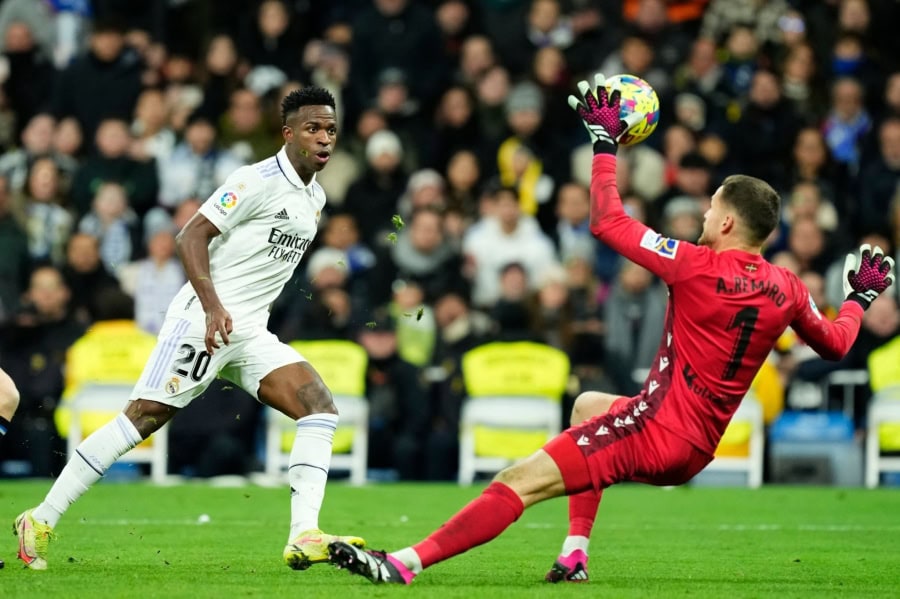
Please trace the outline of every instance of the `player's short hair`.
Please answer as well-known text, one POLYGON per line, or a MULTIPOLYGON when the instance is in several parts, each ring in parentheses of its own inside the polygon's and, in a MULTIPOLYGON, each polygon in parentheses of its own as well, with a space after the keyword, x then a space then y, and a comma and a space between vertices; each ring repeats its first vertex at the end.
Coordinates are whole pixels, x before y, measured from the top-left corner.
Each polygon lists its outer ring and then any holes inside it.
POLYGON ((309 86, 291 91, 282 101, 281 106, 282 120, 282 124, 286 124, 287 118, 296 112, 301 106, 329 106, 335 109, 335 100, 332 94, 327 90, 323 88, 314 86, 309 86))
POLYGON ((778 194, 769 184, 762 180, 751 176, 743 175, 732 175, 725 178, 722 184, 722 199, 735 209, 744 225, 750 242, 761 245, 778 224, 780 212, 780 198, 778 194))

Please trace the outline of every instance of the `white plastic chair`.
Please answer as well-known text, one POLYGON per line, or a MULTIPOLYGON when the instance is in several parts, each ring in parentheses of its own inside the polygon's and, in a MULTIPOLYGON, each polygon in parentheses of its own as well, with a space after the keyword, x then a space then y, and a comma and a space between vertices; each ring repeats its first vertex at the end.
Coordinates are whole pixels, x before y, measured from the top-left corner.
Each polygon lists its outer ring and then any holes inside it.
MULTIPOLYGON (((109 421, 122 411, 132 391, 132 385, 115 383, 87 383, 79 388, 66 404, 71 414, 67 444, 67 453, 70 459, 75 454, 75 450, 83 438, 83 419, 93 420, 95 427, 101 420, 109 421)), ((164 425, 149 438, 120 458, 117 462, 125 462, 150 464, 151 480, 155 483, 163 483, 167 477, 168 431, 168 426, 164 425)))
POLYGON ((762 405, 752 394, 748 394, 742 401, 729 426, 749 425, 751 429, 746 456, 717 456, 702 472, 731 472, 735 471, 746 473, 748 487, 755 488, 761 486, 763 478, 764 450, 765 437, 762 405))
MULTIPOLYGON (((340 424, 335 436, 335 444, 336 452, 332 454, 331 470, 345 470, 350 472, 350 481, 354 486, 366 483, 367 463, 369 408, 367 400, 361 397, 336 395, 333 399, 339 413, 340 424), (339 452, 345 444, 341 439, 341 431, 352 430, 349 452, 345 453, 339 452)), ((275 409, 267 408, 266 461, 266 474, 276 476, 283 474, 289 465, 289 455, 295 432, 296 422, 275 409)))
POLYGON ((468 395, 461 409, 458 483, 463 485, 472 484, 477 473, 494 473, 537 450, 548 440, 560 432, 562 419, 561 398, 568 381, 570 366, 567 356, 559 350, 543 344, 528 342, 494 342, 472 349, 463 356, 462 369, 468 395))
MULTIPOLYGON (((360 485, 365 484, 367 476, 369 405, 365 396, 366 374, 368 359, 365 349, 352 341, 335 339, 334 340, 294 341, 290 343, 316 370, 332 393, 339 415, 339 424, 334 438, 331 470, 349 470, 351 484, 360 485)), ((296 430, 296 422, 273 409, 267 407, 266 460, 266 475, 279 476, 286 472, 296 430)))
POLYGON ((870 489, 879 486, 881 472, 900 472, 900 457, 889 457, 881 455, 881 447, 880 430, 883 424, 900 424, 900 386, 890 386, 881 390, 874 395, 869 406, 866 445, 865 485, 870 489))

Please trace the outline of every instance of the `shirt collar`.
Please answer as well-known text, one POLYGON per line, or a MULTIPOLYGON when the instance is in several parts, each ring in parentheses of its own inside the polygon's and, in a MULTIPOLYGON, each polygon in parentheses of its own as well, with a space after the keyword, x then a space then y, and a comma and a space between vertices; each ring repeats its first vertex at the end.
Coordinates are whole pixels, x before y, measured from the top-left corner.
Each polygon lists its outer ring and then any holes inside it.
POLYGON ((287 155, 285 146, 284 145, 276 155, 276 161, 282 173, 290 183, 299 189, 311 188, 316 179, 316 173, 314 173, 309 185, 304 184, 299 175, 293 167, 290 162, 287 155))

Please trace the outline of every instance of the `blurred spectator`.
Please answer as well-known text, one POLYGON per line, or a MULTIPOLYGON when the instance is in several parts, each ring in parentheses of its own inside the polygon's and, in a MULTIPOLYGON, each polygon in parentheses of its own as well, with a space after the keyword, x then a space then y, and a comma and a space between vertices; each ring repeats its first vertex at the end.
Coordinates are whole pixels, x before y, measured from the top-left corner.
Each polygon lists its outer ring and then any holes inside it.
POLYGON ((461 370, 462 357, 467 351, 487 341, 492 322, 483 313, 472 310, 463 295, 456 291, 451 291, 436 299, 434 306, 438 335, 433 361, 434 366, 425 372, 433 373, 434 407, 424 452, 425 476, 427 480, 456 480, 460 413, 462 403, 466 393, 461 370))
POLYGON ((517 85, 511 90, 506 102, 507 122, 511 135, 501 143, 497 152, 497 166, 502 185, 516 189, 524 213, 531 216, 537 215, 542 205, 552 214, 552 209, 548 203, 554 189, 554 181, 551 173, 556 164, 563 170, 561 156, 565 156, 565 152, 554 147, 543 124, 545 111, 543 94, 538 86, 529 80, 517 85))
POLYGON ((4 442, 4 450, 0 457, 0 463, 5 459, 20 460, 29 463, 28 476, 45 477, 58 473, 63 448, 53 426, 53 414, 64 389, 64 368, 66 352, 74 341, 84 333, 84 327, 73 319, 69 308, 70 292, 58 270, 51 266, 42 266, 34 270, 22 307, 13 320, 3 329, 2 348, 2 366, 16 383, 20 394, 20 402, 16 417, 16 426, 11 428, 4 442))
POLYGON ((576 183, 567 183, 561 186, 557 194, 556 207, 557 223, 555 228, 551 230, 550 237, 562 262, 565 262, 584 247, 597 248, 600 242, 596 240, 590 230, 590 197, 588 188, 576 183))
POLYGON ((14 198, 15 209, 23 223, 28 236, 30 257, 35 261, 49 261, 60 266, 64 259, 66 243, 74 225, 74 219, 71 213, 62 206, 64 199, 61 194, 58 168, 52 158, 38 158, 31 167, 25 189, 14 198))
POLYGON ((237 156, 219 146, 215 127, 203 114, 195 114, 190 119, 182 141, 175 148, 168 161, 162 164, 159 172, 161 176, 159 198, 159 204, 172 210, 188 198, 207 198, 223 183, 229 174, 244 164, 237 156))
POLYGON ((378 76, 376 93, 371 104, 382 116, 385 120, 387 128, 396 133, 401 140, 404 148, 404 164, 409 169, 415 169, 428 159, 427 153, 424 149, 430 136, 426 134, 427 124, 424 119, 421 101, 411 95, 409 77, 400 69, 391 67, 382 71, 378 76))
POLYGON ((593 256, 586 247, 584 251, 570 254, 565 263, 566 278, 572 313, 572 322, 571 326, 573 337, 570 355, 574 373, 581 378, 592 378, 602 363, 604 352, 604 343, 603 338, 605 327, 602 318, 601 300, 605 299, 604 292, 600 282, 594 274, 592 260, 593 256))
POLYGON ((423 291, 425 301, 430 302, 451 289, 462 289, 465 285, 461 275, 462 258, 446 239, 443 223, 444 219, 438 208, 424 207, 413 211, 408 224, 398 234, 397 243, 391 247, 391 257, 396 273, 396 278, 416 283, 423 291))
POLYGON ((349 187, 343 208, 356 218, 361 233, 362 241, 372 248, 380 247, 386 245, 386 236, 392 231, 391 216, 396 213, 398 200, 406 185, 406 176, 401 166, 403 151, 399 138, 393 132, 385 130, 373 133, 366 144, 367 169, 363 175, 349 187))
POLYGON ((623 261, 622 267, 605 304, 604 319, 606 326, 605 362, 607 375, 611 377, 617 388, 617 393, 627 396, 635 395, 641 387, 633 375, 634 370, 650 368, 659 344, 659 332, 663 327, 666 315, 667 293, 665 286, 659 283, 649 271, 634 263, 623 261))
POLYGON ((827 111, 828 102, 827 95, 821 85, 818 75, 814 52, 812 47, 806 43, 802 43, 795 46, 788 51, 781 65, 783 91, 785 98, 791 102, 795 113, 801 116, 808 124, 815 124, 821 121, 827 111))
POLYGON ((53 138, 53 150, 59 160, 61 170, 67 174, 67 190, 72 176, 68 176, 68 173, 74 174, 78 167, 78 161, 82 158, 83 150, 83 135, 81 127, 77 120, 72 117, 60 119, 56 127, 53 138), (66 166, 66 161, 70 163, 72 167, 66 166))
POLYGON ((64 179, 64 188, 68 190, 72 179, 79 166, 74 158, 61 153, 54 150, 54 130, 57 121, 50 115, 45 113, 40 113, 33 116, 22 131, 20 147, 9 151, 0 156, 0 175, 6 177, 11 191, 18 192, 25 187, 29 172, 34 162, 39 158, 47 156, 52 157, 64 179))
POLYGON ((346 339, 352 335, 355 324, 353 320, 354 312, 366 314, 369 306, 354 306, 349 289, 347 265, 348 261, 346 252, 330 247, 317 249, 307 261, 305 274, 298 272, 291 283, 287 285, 273 308, 272 321, 279 323, 276 327, 279 338, 287 340, 303 339, 346 339))
POLYGON ((244 28, 240 43, 240 54, 246 62, 256 68, 267 67, 278 69, 287 78, 297 78, 300 74, 300 50, 308 38, 300 36, 297 25, 302 20, 295 17, 295 9, 290 9, 283 0, 263 0, 259 5, 254 19, 247 19, 244 23, 244 28))
POLYGON ((798 261, 801 272, 811 270, 820 274, 824 274, 831 260, 831 253, 828 246, 825 233, 813 217, 808 216, 804 218, 799 218, 792 223, 788 238, 788 249, 798 261))
POLYGON ((440 94, 441 84, 446 74, 440 33, 431 10, 420 3, 407 0, 374 0, 372 7, 360 11, 353 22, 352 31, 350 89, 355 107, 349 110, 356 113, 368 106, 372 98, 376 98, 378 85, 377 78, 388 68, 399 68, 409 83, 409 96, 429 107, 440 94))
POLYGON ((351 277, 358 277, 364 274, 375 265, 375 257, 371 249, 360 241, 359 228, 355 219, 352 215, 345 213, 335 213, 328 217, 322 237, 323 246, 337 249, 346 253, 347 259, 346 266, 351 277))
POLYGON ((529 284, 528 274, 522 264, 515 262, 509 262, 501 268, 499 275, 499 296, 490 310, 490 316, 495 323, 497 339, 505 341, 537 340, 537 335, 532 334, 530 321, 529 286, 537 288, 537 284, 529 284))
POLYGON ((538 275, 537 291, 530 297, 530 327, 536 340, 559 349, 571 356, 574 349, 574 310, 567 284, 567 272, 561 265, 555 265, 548 268, 538 275))
POLYGON ((667 9, 667 0, 640 0, 635 13, 630 21, 632 28, 651 43, 655 49, 656 59, 656 64, 670 73, 683 61, 688 52, 691 42, 690 38, 681 27, 671 21, 667 9))
POLYGON ((480 29, 480 25, 478 11, 480 3, 472 0, 440 0, 437 4, 435 12, 435 20, 441 32, 443 49, 445 58, 449 64, 456 64, 459 60, 462 46, 467 37, 480 29))
POLYGON ((126 46, 122 29, 115 21, 94 21, 89 40, 89 51, 76 59, 57 75, 53 100, 54 112, 58 119, 72 115, 79 121, 86 139, 94 141, 96 132, 102 120, 109 119, 130 120, 141 89, 141 78, 143 66, 137 53, 126 46), (90 89, 90 94, 82 91, 90 89))
POLYGON ((712 0, 703 17, 700 35, 720 41, 739 24, 750 24, 755 35, 762 43, 780 44, 782 32, 777 25, 781 17, 787 14, 789 7, 787 0, 712 0))
POLYGON ((459 66, 454 78, 460 83, 466 87, 473 92, 479 81, 487 72, 490 68, 496 65, 497 61, 492 43, 489 37, 477 34, 469 36, 462 42, 459 59, 459 66))
POLYGON ((392 286, 393 295, 388 308, 389 313, 394 320, 397 339, 397 350, 400 357, 407 362, 419 368, 426 366, 431 363, 435 344, 436 330, 434 313, 430 306, 425 303, 425 295, 421 286, 416 282, 397 279, 392 286))
POLYGON ((310 83, 328 90, 335 99, 335 116, 340 132, 345 124, 350 122, 346 117, 344 93, 348 83, 350 65, 348 53, 345 48, 334 43, 313 39, 304 47, 303 58, 304 67, 311 72, 308 77, 310 83))
POLYGON ((83 216, 89 211, 95 194, 100 185, 105 182, 116 182, 123 186, 128 195, 131 208, 141 217, 156 203, 157 191, 159 187, 155 163, 152 159, 145 161, 135 160, 128 155, 133 141, 126 121, 116 118, 103 119, 96 131, 96 143, 97 153, 87 158, 77 172, 73 181, 71 195, 73 206, 79 216, 83 216))
POLYGON ((508 188, 501 188, 494 193, 491 202, 495 208, 495 215, 486 217, 468 231, 463 241, 463 250, 466 260, 474 271, 473 280, 473 303, 478 306, 491 306, 501 294, 498 282, 501 271, 510 262, 520 262, 531 281, 546 267, 557 261, 552 243, 542 232, 533 218, 522 214, 516 191, 508 188))
POLYGON ((397 202, 397 210, 402 217, 409 218, 414 210, 424 208, 431 208, 442 210, 446 207, 445 190, 445 182, 443 176, 434 169, 421 169, 411 174, 407 183, 406 189, 397 202))
POLYGON ((477 82, 476 95, 478 102, 478 118, 485 145, 489 147, 497 145, 502 141, 507 129, 507 113, 506 109, 507 99, 510 92, 510 75, 507 69, 499 64, 489 68, 477 82))
POLYGON ((93 323, 103 311, 102 299, 109 290, 119 291, 118 280, 108 272, 100 259, 99 242, 95 237, 84 233, 74 233, 68 241, 66 256, 66 263, 62 270, 66 284, 71 291, 71 306, 72 312, 77 321, 83 324, 93 323))
POLYGON ((859 201, 859 227, 861 232, 884 230, 885 217, 900 185, 900 118, 892 118, 883 122, 878 130, 879 156, 872 162, 865 166, 860 180, 859 201))
POLYGON ((129 263, 119 270, 119 279, 122 289, 132 297, 134 302, 135 321, 142 330, 155 335, 160 331, 168 305, 186 281, 182 266, 176 255, 174 234, 169 228, 161 228, 148 237, 147 244, 147 258, 129 263))
POLYGON ((229 108, 219 123, 220 137, 220 144, 239 160, 247 164, 257 162, 271 155, 272 147, 281 142, 281 136, 276 137, 268 128, 263 116, 260 98, 253 91, 246 89, 238 89, 231 93, 229 108))
POLYGON ((374 468, 395 468, 401 479, 421 479, 423 467, 421 450, 427 437, 431 413, 431 408, 417 368, 401 358, 398 352, 395 324, 387 314, 381 311, 376 313, 373 319, 356 333, 356 340, 367 352, 369 360, 366 376, 366 396, 370 406, 369 427, 369 467, 374 468))
POLYGON ((446 171, 446 196, 448 209, 469 220, 477 214, 477 189, 482 177, 481 168, 477 155, 471 151, 463 149, 454 153, 449 159, 446 171))
POLYGON ((2 82, 2 88, 10 107, 16 116, 16 139, 20 136, 27 122, 40 111, 49 109, 48 100, 51 94, 55 72, 49 57, 41 52, 34 38, 31 27, 23 21, 13 21, 4 26, 2 12, 4 8, 0 8, 0 32, 3 32, 3 50, 2 59, 5 63, 7 73, 2 82))
POLYGON ((674 176, 674 183, 669 190, 654 202, 654 207, 658 210, 664 211, 670 202, 677 198, 690 198, 698 203, 709 198, 714 190, 711 187, 712 179, 711 164, 698 152, 689 152, 680 158, 674 176))
POLYGON ((169 127, 169 108, 167 104, 165 95, 160 89, 144 89, 139 96, 131 126, 131 131, 133 139, 129 152, 132 157, 140 161, 154 160, 159 174, 160 165, 166 163, 174 149, 176 141, 175 132, 169 127))
POLYGON ((681 196, 672 199, 666 206, 663 212, 660 229, 665 236, 694 243, 699 239, 703 224, 703 212, 700 202, 697 198, 686 196, 681 196))
POLYGON ((617 50, 609 55, 599 68, 600 72, 612 74, 627 73, 640 77, 649 83, 660 96, 667 94, 671 86, 671 74, 656 63, 655 49, 650 40, 639 31, 631 30, 625 34, 617 50))
POLYGON ((30 268, 30 257, 27 234, 13 214, 7 179, 0 175, 0 256, 4 256, 0 263, 0 325, 6 322, 19 308, 20 297, 27 285, 30 268))
POLYGON ((223 379, 216 379, 205 391, 187 406, 179 410, 179 417, 169 425, 170 447, 168 454, 168 472, 178 475, 203 478, 228 475, 245 475, 258 468, 254 455, 256 436, 263 413, 261 404, 253 397, 240 388, 223 379))
POLYGON ((717 50, 715 41, 709 38, 701 37, 693 41, 688 60, 674 70, 673 79, 673 92, 694 94, 704 101, 707 117, 707 122, 711 123, 719 121, 723 118, 729 100, 728 92, 723 79, 723 69, 716 54, 717 50))
POLYGON ((663 156, 665 161, 665 183, 667 187, 675 184, 677 170, 682 158, 687 154, 696 150, 697 145, 694 133, 684 125, 674 124, 664 130, 662 145, 663 156))
POLYGON ((139 254, 142 248, 142 232, 136 214, 130 209, 127 196, 123 187, 117 183, 102 183, 98 189, 94 198, 91 211, 80 220, 78 228, 79 232, 87 234, 99 239, 101 260, 108 271, 114 274, 139 254))
POLYGON ((475 112, 475 102, 470 92, 464 86, 452 86, 445 91, 440 100, 435 117, 434 128, 429 135, 430 152, 427 161, 427 165, 441 171, 445 171, 451 157, 455 152, 469 149, 473 147, 477 148, 477 141, 479 137, 479 130, 475 112))
POLYGON ((871 119, 864 106, 864 90, 859 81, 849 77, 841 77, 833 83, 829 113, 821 126, 827 143, 835 160, 849 169, 851 175, 856 176, 860 168, 861 144, 864 137, 872 127, 871 119))
POLYGON ((219 33, 211 38, 206 49, 201 76, 203 86, 202 93, 202 105, 198 110, 213 122, 218 122, 227 109, 232 92, 240 87, 241 81, 246 73, 246 66, 239 65, 239 56, 233 39, 225 33, 219 33))
POLYGON ((749 102, 735 126, 734 137, 730 140, 737 159, 742 166, 744 173, 764 179, 777 189, 784 188, 787 178, 787 166, 790 155, 790 144, 784 141, 793 139, 798 128, 798 117, 793 112, 789 103, 782 96, 778 80, 773 73, 761 69, 753 75, 748 97, 749 102))
MULTIPOLYGON (((27 0, 5 0, 0 6, 0 32, 8 32, 10 28, 19 25, 26 27, 36 46, 38 53, 46 60, 52 60, 55 54, 57 41, 57 33, 52 3, 34 2, 27 0)), ((3 53, 10 50, 8 38, 4 35, 3 53)))
POLYGON ((850 207, 845 200, 846 178, 840 167, 832 160, 822 132, 814 127, 806 127, 799 131, 794 142, 792 152, 792 170, 791 181, 796 182, 807 182, 815 184, 820 190, 823 197, 834 203, 835 207, 844 218, 850 215, 850 207))
POLYGON ((725 42, 725 58, 722 64, 723 73, 722 80, 724 88, 733 101, 741 99, 750 92, 755 73, 760 64, 760 41, 751 28, 745 25, 735 25, 729 33, 725 42))
MULTIPOLYGON (((882 93, 884 77, 879 71, 876 65, 867 56, 862 36, 853 32, 845 31, 838 35, 831 50, 831 75, 836 81, 845 78, 852 79, 859 82, 863 89, 868 91, 868 97, 862 98, 867 104, 867 110, 876 103, 882 93)), ((855 0, 850 0, 843 3, 847 4, 855 0)))

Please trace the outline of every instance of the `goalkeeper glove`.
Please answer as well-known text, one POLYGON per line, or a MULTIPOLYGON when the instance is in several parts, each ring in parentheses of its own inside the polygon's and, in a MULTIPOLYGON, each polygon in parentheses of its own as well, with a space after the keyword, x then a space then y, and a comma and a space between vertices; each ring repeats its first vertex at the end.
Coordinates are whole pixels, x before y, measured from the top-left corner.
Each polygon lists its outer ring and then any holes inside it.
POLYGON ((618 141, 629 128, 643 119, 645 115, 639 112, 633 112, 624 119, 620 119, 620 112, 621 90, 616 82, 611 91, 607 89, 604 75, 600 73, 594 75, 594 83, 595 89, 591 90, 590 84, 585 80, 578 82, 578 88, 583 100, 579 100, 573 95, 568 96, 568 102, 571 108, 576 111, 588 131, 593 144, 595 154, 601 152, 615 154, 618 141))
POLYGON ((860 247, 859 254, 853 252, 847 255, 844 266, 843 285, 847 300, 854 301, 861 305, 865 311, 873 301, 892 284, 893 280, 891 275, 894 265, 894 260, 889 257, 885 257, 881 248, 877 246, 873 249, 869 244, 865 244, 860 247))

